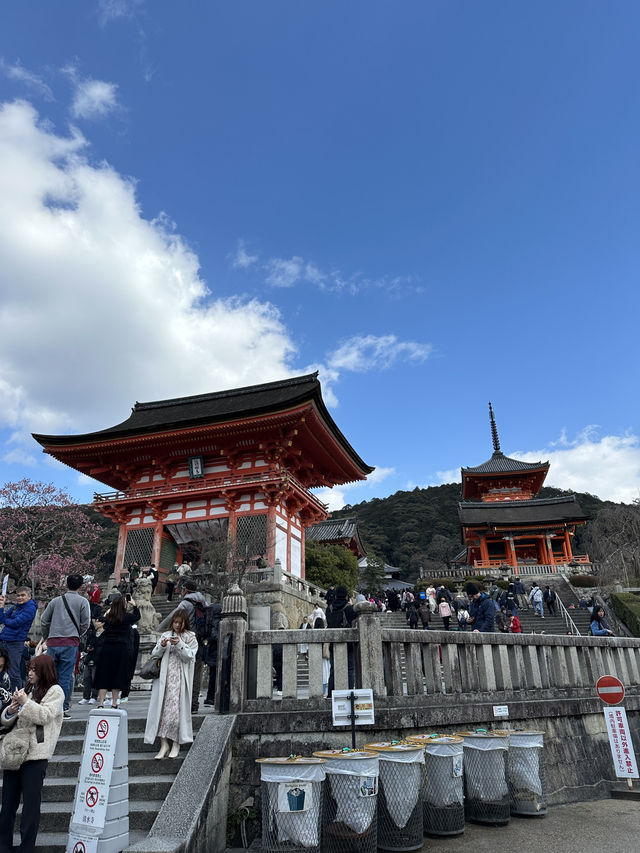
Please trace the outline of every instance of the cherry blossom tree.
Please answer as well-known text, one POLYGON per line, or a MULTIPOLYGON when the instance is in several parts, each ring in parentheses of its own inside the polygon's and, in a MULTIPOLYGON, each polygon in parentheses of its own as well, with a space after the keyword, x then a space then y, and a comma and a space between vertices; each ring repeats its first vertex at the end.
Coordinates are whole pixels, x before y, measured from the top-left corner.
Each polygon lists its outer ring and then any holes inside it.
POLYGON ((69 573, 93 574, 98 556, 92 552, 100 536, 101 528, 92 522, 78 505, 74 504, 67 493, 51 484, 24 479, 0 487, 0 559, 3 573, 8 573, 17 585, 30 583, 33 589, 52 590, 59 588, 61 579, 69 573))

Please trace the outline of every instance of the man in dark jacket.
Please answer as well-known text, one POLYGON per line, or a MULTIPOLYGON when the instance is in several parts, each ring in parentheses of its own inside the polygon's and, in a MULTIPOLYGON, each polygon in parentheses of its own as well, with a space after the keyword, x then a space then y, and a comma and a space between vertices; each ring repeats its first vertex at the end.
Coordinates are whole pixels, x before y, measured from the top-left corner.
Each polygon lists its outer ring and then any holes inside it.
POLYGON ((493 601, 473 583, 467 583, 466 590, 470 603, 469 611, 470 617, 468 621, 471 625, 474 632, 494 632, 495 612, 495 606, 493 601))
POLYGON ((209 616, 210 624, 208 627, 209 635, 205 655, 205 661, 209 669, 209 683, 206 697, 204 704, 210 706, 215 704, 219 632, 219 627, 222 616, 222 609, 221 605, 217 603, 212 603, 209 616))
POLYGON ((16 603, 11 607, 5 609, 5 596, 0 595, 0 624, 4 625, 2 632, 2 644, 8 651, 10 664, 9 675, 11 683, 11 691, 23 687, 20 671, 20 664, 25 641, 32 625, 37 609, 37 602, 32 599, 30 590, 26 587, 21 587, 16 590, 16 603))
MULTIPOLYGON (((349 598, 348 591, 344 586, 338 586, 335 591, 335 595, 331 604, 327 607, 326 618, 328 628, 350 628, 357 616, 349 598)), ((348 673, 348 687, 352 689, 355 685, 355 667, 354 652, 352 644, 348 644, 347 651, 348 673)), ((330 662, 331 670, 328 685, 328 692, 330 697, 334 686, 334 674, 333 643, 330 647, 330 662)))

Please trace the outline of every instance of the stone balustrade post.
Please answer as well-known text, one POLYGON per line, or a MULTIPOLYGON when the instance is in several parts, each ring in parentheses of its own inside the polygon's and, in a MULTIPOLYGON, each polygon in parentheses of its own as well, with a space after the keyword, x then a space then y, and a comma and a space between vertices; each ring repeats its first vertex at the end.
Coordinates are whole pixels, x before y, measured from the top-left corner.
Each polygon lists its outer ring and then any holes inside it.
POLYGON ((218 712, 238 713, 242 711, 245 695, 245 653, 247 622, 247 602, 243 592, 237 584, 233 584, 228 590, 222 601, 222 617, 219 628, 218 654, 215 707, 218 712), (225 701, 228 694, 228 703, 225 701))
POLYGON ((273 571, 273 581, 276 585, 280 585, 282 581, 282 567, 280 559, 276 558, 274 562, 273 571))
POLYGON ((366 601, 357 603, 354 607, 357 617, 359 668, 361 685, 362 689, 372 689, 374 697, 385 695, 385 687, 382 648, 382 628, 376 605, 371 602, 366 601))

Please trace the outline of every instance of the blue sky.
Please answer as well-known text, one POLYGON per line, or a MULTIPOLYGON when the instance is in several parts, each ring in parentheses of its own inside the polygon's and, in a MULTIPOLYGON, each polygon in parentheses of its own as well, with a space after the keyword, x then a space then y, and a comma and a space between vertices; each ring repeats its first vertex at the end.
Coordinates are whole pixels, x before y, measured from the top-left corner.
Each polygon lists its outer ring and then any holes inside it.
POLYGON ((453 3, 449 2, 188 2, 133 0, 2 3, 0 35, 0 482, 27 476, 61 484, 79 500, 90 500, 95 484, 43 458, 29 432, 85 432, 124 420, 133 402, 217 390, 319 369, 330 411, 361 457, 378 468, 370 482, 325 495, 331 507, 458 478, 459 466, 481 464, 492 452, 486 403, 492 399, 505 453, 552 462, 548 483, 630 502, 640 494, 640 465, 637 334, 640 189, 637 31, 640 9, 634 2, 453 3))

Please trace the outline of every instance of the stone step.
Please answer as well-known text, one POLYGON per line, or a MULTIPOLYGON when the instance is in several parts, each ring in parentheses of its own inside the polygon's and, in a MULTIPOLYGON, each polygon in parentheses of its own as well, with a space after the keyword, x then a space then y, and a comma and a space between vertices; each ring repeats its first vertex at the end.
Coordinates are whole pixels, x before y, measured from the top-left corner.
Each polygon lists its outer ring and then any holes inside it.
MULTIPOLYGON (((152 753, 130 753, 128 765, 130 776, 139 776, 154 777, 160 771, 171 773, 177 773, 188 751, 183 748, 178 758, 172 759, 167 758, 157 761, 152 757, 152 753)), ((57 755, 49 764, 47 770, 48 777, 76 778, 78 774, 80 765, 80 754, 75 755, 57 755)))
MULTIPOLYGON (((81 756, 84 741, 83 737, 75 736, 67 736, 63 734, 59 738, 56 747, 55 756, 70 755, 81 756)), ((129 753, 153 753, 157 752, 158 746, 157 740, 154 744, 144 744, 144 736, 142 732, 133 734, 129 734, 128 743, 129 753)))
MULTIPOLYGON (((175 778, 174 774, 164 773, 166 774, 158 774, 129 777, 129 794, 130 800, 162 800, 166 797, 175 778)), ((71 803, 75 795, 77 777, 50 777, 46 776, 43 788, 43 802, 62 802, 71 803)))
MULTIPOLYGON (((51 832, 61 832, 68 831, 72 805, 68 802, 42 802, 41 807, 40 832, 44 833, 51 832)), ((155 801, 139 800, 129 800, 129 829, 149 831, 162 804, 162 800, 155 801)), ((19 826, 20 809, 18 813, 16 827, 19 826)))
MULTIPOLYGON (((46 853, 66 853, 68 838, 68 825, 63 831, 53 832, 39 832, 36 842, 36 850, 46 851, 46 853)), ((129 842, 130 846, 145 839, 147 835, 147 830, 135 829, 130 829, 129 838, 129 842)), ((17 832, 14 836, 14 844, 16 851, 20 843, 20 838, 17 832)))

